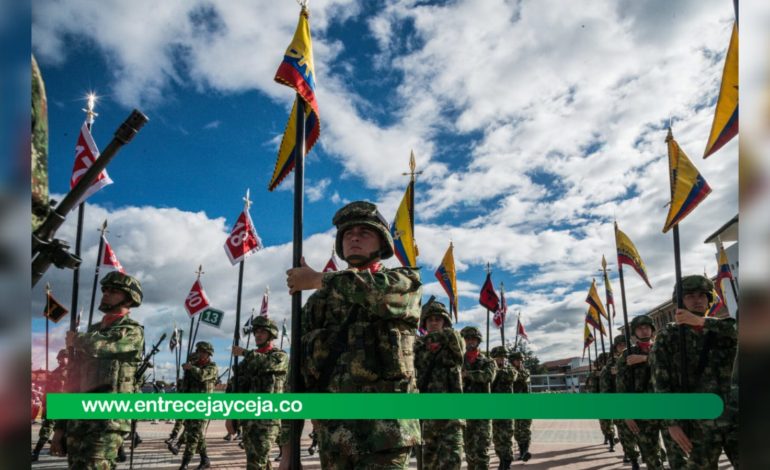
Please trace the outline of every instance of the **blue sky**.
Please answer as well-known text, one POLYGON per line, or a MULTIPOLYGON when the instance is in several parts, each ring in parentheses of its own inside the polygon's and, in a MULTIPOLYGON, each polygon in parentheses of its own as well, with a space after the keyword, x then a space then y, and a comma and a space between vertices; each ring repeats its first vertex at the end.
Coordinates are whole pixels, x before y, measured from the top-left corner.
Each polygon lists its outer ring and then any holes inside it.
MULTIPOLYGON (((452 2, 313 0, 310 7, 322 131, 306 165, 305 250, 309 264, 322 268, 333 245, 331 217, 344 202, 363 198, 377 202, 386 218, 392 218, 405 188, 410 150, 414 150, 422 174, 417 183, 417 235, 426 293, 446 298, 432 275, 451 238, 456 248, 462 324, 483 325, 486 315, 477 302, 486 262, 492 263, 494 284, 505 283, 510 310, 520 308, 534 348, 546 360, 580 354, 585 293, 604 253, 614 272, 613 217, 635 242, 647 264, 654 289, 650 292, 633 273, 626 276, 631 317, 666 300, 674 278, 670 235, 661 234, 667 197, 665 125, 672 117, 676 138, 713 187, 713 193, 682 225, 685 272, 716 271, 712 247, 701 242, 737 212, 737 146, 735 140, 704 162, 700 157, 709 131, 733 14, 731 3, 717 0, 672 2, 566 2, 456 1, 452 2)), ((120 2, 49 2, 33 7, 32 45, 44 75, 49 102, 51 192, 66 192, 87 91, 100 95, 93 135, 102 149, 132 108, 140 108, 151 121, 108 167, 113 183, 87 201, 80 299, 89 298, 100 222, 109 218, 111 244, 125 268, 143 280, 147 303, 133 314, 146 324, 148 343, 188 319, 182 305, 199 263, 204 265, 203 283, 213 305, 228 312, 222 331, 202 326, 198 337, 215 341, 217 363, 226 363, 233 325, 237 269, 229 265, 221 245, 240 210, 246 188, 251 188, 252 217, 267 249, 247 259, 243 312, 256 308, 266 285, 271 287, 271 315, 280 322, 289 316, 290 303, 283 280, 291 258, 291 183, 270 194, 266 189, 294 94, 272 79, 296 25, 298 7, 294 2, 138 1, 129 6, 120 2)), ((51 281, 56 297, 69 306, 72 275, 52 269, 32 293, 33 365, 42 364, 42 284, 51 281)), ((171 354, 164 350, 159 357, 159 374, 170 377, 171 354)), ((52 349, 60 346, 65 324, 54 328, 52 349)), ((59 233, 73 240, 74 215, 59 233)), ((509 321, 506 337, 513 337, 514 323, 509 321)), ((492 344, 499 344, 499 332, 492 332, 492 344)))

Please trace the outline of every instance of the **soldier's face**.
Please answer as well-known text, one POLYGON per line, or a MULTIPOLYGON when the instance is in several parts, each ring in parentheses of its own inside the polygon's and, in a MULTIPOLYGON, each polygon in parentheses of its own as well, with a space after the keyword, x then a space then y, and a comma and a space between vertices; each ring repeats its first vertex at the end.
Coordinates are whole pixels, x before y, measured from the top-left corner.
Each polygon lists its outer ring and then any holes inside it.
POLYGON ((622 354, 626 349, 626 344, 624 343, 622 343, 615 346, 615 350, 617 355, 622 354))
POLYGON ((439 331, 443 328, 444 320, 441 316, 433 315, 426 318, 426 328, 429 333, 439 331))
POLYGON ((701 314, 705 312, 708 308, 708 298, 706 294, 702 292, 688 292, 683 295, 683 300, 685 308, 691 312, 701 314))
POLYGON ((344 257, 355 256, 367 257, 381 248, 380 234, 368 226, 364 225, 358 225, 352 227, 345 231, 342 242, 344 257))
POLYGON ((521 366, 521 360, 517 359, 515 359, 512 361, 512 365, 516 368, 520 368, 521 366))
POLYGON ((503 367, 505 362, 505 358, 503 357, 495 357, 494 359, 497 366, 499 367, 503 367))
POLYGON ((266 330, 262 328, 254 330, 254 333, 256 344, 261 345, 266 343, 270 338, 270 333, 266 330))
POLYGON ((102 288, 102 297, 100 303, 99 310, 106 313, 109 313, 120 310, 127 307, 124 306, 128 299, 127 293, 117 288, 107 286, 102 288))
POLYGON ((62 357, 57 358, 59 366, 65 367, 68 363, 68 359, 66 356, 62 356, 62 357))
POLYGON ((198 362, 205 363, 209 362, 211 356, 208 352, 201 350, 197 350, 198 360, 198 362))
POLYGON ((639 339, 644 339, 651 338, 652 334, 652 328, 648 325, 641 325, 636 328, 635 332, 635 336, 639 339))
POLYGON ((466 346, 466 350, 472 351, 478 348, 479 344, 480 343, 478 339, 474 337, 466 337, 465 340, 466 346))

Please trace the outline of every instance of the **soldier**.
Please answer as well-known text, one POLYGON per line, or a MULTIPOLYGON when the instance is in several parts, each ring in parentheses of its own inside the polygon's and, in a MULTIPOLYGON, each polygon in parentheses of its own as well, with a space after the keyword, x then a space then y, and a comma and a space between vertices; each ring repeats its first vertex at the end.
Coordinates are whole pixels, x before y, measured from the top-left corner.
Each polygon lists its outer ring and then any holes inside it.
MULTIPOLYGON (((406 267, 386 268, 379 262, 394 255, 394 246, 387 222, 372 203, 358 200, 343 207, 334 216, 333 223, 337 228, 335 248, 338 255, 348 263, 348 269, 325 273, 317 272, 302 262, 302 267, 287 270, 287 283, 291 294, 304 290, 317 289, 308 299, 302 311, 302 372, 308 392, 379 393, 416 393, 413 350, 420 313, 421 283, 418 269, 406 267)), ((318 420, 317 425, 321 461, 323 469, 372 468, 394 469, 407 467, 410 449, 420 443, 419 421, 412 419, 385 419, 381 420, 318 420)), ((282 433, 282 468, 289 468, 288 433, 282 433)))
MULTIPOLYGON (((46 393, 57 393, 66 392, 65 387, 67 383, 68 357, 67 349, 63 349, 58 352, 57 357, 58 367, 50 373, 46 381, 46 393)), ((38 460, 40 452, 49 440, 54 428, 55 421, 47 419, 44 405, 44 420, 38 434, 39 438, 32 453, 31 459, 33 462, 38 460)))
MULTIPOLYGON (((652 371, 653 389, 659 393, 714 393, 720 396, 725 403, 729 403, 732 370, 737 348, 737 329, 733 318, 720 319, 703 317, 709 305, 713 301, 712 294, 714 286, 710 279, 700 275, 692 275, 681 278, 684 309, 676 309, 675 323, 669 323, 659 334, 652 348, 649 360, 652 371), (683 333, 686 346, 686 363, 682 364, 680 340, 683 333), (687 384, 681 383, 680 379, 683 368, 686 372, 687 384)), ((723 448, 734 468, 738 468, 737 414, 724 414, 715 420, 698 420, 685 423, 672 420, 665 422, 669 434, 684 452, 689 455, 686 468, 715 469, 723 448)))
MULTIPOLYGON (((493 439, 494 449, 500 463, 498 469, 501 470, 509 470, 514 459, 513 450, 513 436, 514 432, 513 420, 509 419, 493 420, 493 439)), ((499 393, 512 394, 514 382, 518 374, 507 362, 507 352, 505 346, 497 346, 492 349, 490 353, 496 364, 497 368, 494 381, 492 382, 491 389, 491 393, 499 393)))
MULTIPOLYGON (((195 347, 195 356, 191 355, 190 360, 181 366, 185 370, 184 393, 213 393, 218 373, 217 366, 211 359, 214 353, 213 345, 205 341, 198 341, 195 347)), ((184 442, 185 448, 182 462, 179 470, 187 470, 188 466, 196 452, 201 456, 198 470, 210 468, 211 464, 207 452, 205 433, 209 420, 194 419, 196 420, 185 420, 183 437, 174 445, 169 445, 169 450, 176 455, 184 442)))
MULTIPOLYGON (((608 353, 604 352, 599 354, 594 362, 594 367, 589 376, 591 378, 590 383, 587 379, 587 388, 590 384, 589 393, 601 393, 600 384, 600 373, 607 361, 608 353)), ((599 422, 601 431, 604 438, 603 443, 604 444, 609 446, 608 452, 614 452, 614 446, 618 441, 615 435, 613 424, 613 420, 609 419, 600 419, 599 422)))
MULTIPOLYGON (((98 308, 105 314, 100 322, 92 324, 84 334, 69 330, 65 339, 67 347, 74 349, 74 358, 70 363, 73 367, 68 378, 73 385, 73 389, 82 393, 135 393, 135 373, 143 358, 144 340, 143 327, 129 317, 130 309, 142 305, 142 289, 138 279, 123 273, 114 271, 107 274, 101 281, 102 297, 98 308)), ((74 420, 65 422, 57 421, 51 448, 52 455, 64 455, 64 436, 66 428, 66 450, 70 469, 109 469, 115 467, 118 450, 130 430, 130 420, 74 420)))
MULTIPOLYGON (((491 384, 495 377, 496 369, 495 363, 480 352, 479 346, 483 339, 481 332, 476 326, 465 326, 460 333, 466 344, 466 351, 463 363, 462 373, 463 381, 463 393, 491 393, 491 384)), ((487 419, 480 420, 467 420, 464 432, 464 441, 467 466, 469 470, 482 469, 489 469, 489 458, 488 451, 491 439, 491 421, 487 419)))
MULTIPOLYGON (((630 325, 630 331, 637 340, 636 344, 629 348, 627 354, 618 358, 617 392, 622 393, 652 393, 651 371, 648 361, 648 356, 654 340, 655 327, 652 319, 646 315, 641 315, 634 318, 630 325)), ((657 420, 643 420, 625 419, 625 425, 636 437, 643 460, 646 464, 648 469, 662 469, 660 442, 661 423, 657 420)), ((669 459, 674 458, 669 452, 669 459)), ((673 468, 681 468, 679 465, 673 468)))
MULTIPOLYGON (((278 327, 273 321, 266 317, 258 316, 252 320, 252 330, 257 348, 250 351, 238 346, 233 346, 233 355, 245 357, 243 364, 239 364, 237 381, 239 391, 244 389, 246 393, 283 393, 288 370, 288 355, 283 351, 274 347, 273 342, 278 336, 278 327)), ((280 420, 241 420, 240 423, 243 427, 243 442, 247 457, 247 470, 263 470, 271 468, 269 452, 280 431, 280 420)), ((229 419, 226 423, 229 434, 235 434, 236 430, 233 421, 229 419)))
MULTIPOLYGON (((462 393, 462 365, 465 346, 464 340, 452 327, 452 320, 445 306, 432 298, 422 308, 420 326, 428 331, 425 336, 417 338, 415 345, 415 366, 418 386, 420 393, 462 393)), ((463 436, 464 420, 453 419, 451 420, 423 420, 422 425, 422 464, 424 470, 460 470, 463 456, 463 436)))
MULTIPOLYGON (((626 348, 626 340, 624 335, 616 335, 613 341, 611 356, 607 360, 600 373, 600 389, 602 393, 617 393, 617 361, 622 355, 626 348)), ((623 420, 614 421, 620 437, 620 442, 623 448, 624 456, 623 462, 626 463, 630 462, 633 470, 639 470, 637 443, 635 435, 632 433, 623 420)))
MULTIPOLYGON (((516 419, 514 423, 514 439, 516 440, 519 450, 519 460, 526 462, 531 458, 531 454, 529 450, 531 439, 531 429, 532 419, 516 419)), ((513 351, 509 356, 510 361, 513 368, 516 372, 516 376, 513 386, 513 393, 529 393, 530 373, 523 365, 523 354, 519 351, 513 351)))

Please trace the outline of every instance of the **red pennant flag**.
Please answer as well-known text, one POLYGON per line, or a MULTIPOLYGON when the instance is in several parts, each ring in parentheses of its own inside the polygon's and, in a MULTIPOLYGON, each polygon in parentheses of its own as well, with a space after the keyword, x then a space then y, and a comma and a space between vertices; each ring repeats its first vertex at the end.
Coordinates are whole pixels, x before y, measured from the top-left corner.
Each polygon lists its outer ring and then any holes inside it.
POLYGON ((528 337, 523 325, 519 319, 517 329, 518 327, 518 335, 524 338, 528 341, 529 341, 528 337))
POLYGON ((262 302, 260 310, 260 315, 264 317, 268 317, 268 313, 269 295, 268 291, 266 291, 263 296, 262 302))
MULTIPOLYGON (((100 154, 98 149, 85 122, 84 121, 77 142, 75 152, 75 161, 73 166, 73 170, 70 182, 70 189, 74 188, 81 178, 94 163, 100 154)), ((106 171, 107 170, 103 170, 87 190, 81 199, 73 208, 80 204, 97 191, 106 186, 113 183, 106 171)))
POLYGON ((479 300, 480 304, 491 311, 497 311, 499 307, 499 299, 496 293, 493 285, 491 279, 491 274, 487 274, 486 280, 481 290, 479 300))
POLYGON ((224 247, 229 259, 233 265, 237 264, 247 256, 262 248, 262 243, 255 229, 251 218, 247 210, 244 210, 239 217, 228 238, 225 243, 224 247))
POLYGON ((101 265, 106 266, 110 266, 122 273, 125 273, 125 271, 105 237, 103 235, 104 251, 102 260, 101 265))
POLYGON ((192 317, 209 307, 210 303, 205 293, 199 280, 196 280, 191 289, 184 303, 185 308, 190 316, 192 317))
POLYGON ((504 324, 507 311, 507 304, 504 296, 504 292, 501 290, 500 300, 500 304, 499 308, 495 312, 493 318, 494 323, 498 328, 502 328, 504 324))
POLYGON ((334 260, 334 257, 332 256, 327 263, 322 272, 324 273, 329 272, 335 272, 339 270, 334 260))

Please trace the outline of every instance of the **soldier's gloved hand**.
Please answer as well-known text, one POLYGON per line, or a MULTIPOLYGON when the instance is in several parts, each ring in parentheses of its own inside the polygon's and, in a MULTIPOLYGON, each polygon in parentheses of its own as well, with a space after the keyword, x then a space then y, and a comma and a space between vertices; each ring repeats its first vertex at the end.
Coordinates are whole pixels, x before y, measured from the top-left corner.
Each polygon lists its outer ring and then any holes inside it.
POLYGON ((239 346, 233 346, 232 351, 234 356, 244 356, 247 351, 246 349, 239 346))
POLYGON ((703 327, 705 323, 705 317, 693 313, 685 309, 677 309, 675 316, 675 322, 680 325, 688 325, 698 327, 703 327))
POLYGON ((190 363, 186 363, 182 365, 182 367, 184 370, 188 370, 193 366, 190 363))
POLYGON ((627 364, 629 365, 633 365, 641 363, 647 362, 647 360, 648 356, 644 355, 629 355, 626 360, 627 364))
POLYGON ((692 444, 688 437, 681 427, 677 425, 667 427, 668 431, 671 436, 677 444, 678 444, 685 454, 689 455, 692 450, 692 444))
POLYGON ((64 433, 62 429, 57 429, 54 434, 51 440, 51 455, 56 456, 65 456, 64 447, 64 433))
POLYGON ((632 419, 625 419, 625 422, 628 428, 635 434, 639 434, 640 430, 638 426, 634 420, 632 419))
POLYGON ((317 272, 306 264, 304 257, 301 257, 301 267, 288 269, 287 272, 287 285, 289 288, 289 293, 292 294, 304 290, 319 289, 322 287, 323 273, 317 272))

